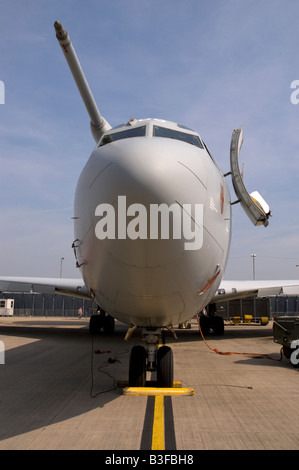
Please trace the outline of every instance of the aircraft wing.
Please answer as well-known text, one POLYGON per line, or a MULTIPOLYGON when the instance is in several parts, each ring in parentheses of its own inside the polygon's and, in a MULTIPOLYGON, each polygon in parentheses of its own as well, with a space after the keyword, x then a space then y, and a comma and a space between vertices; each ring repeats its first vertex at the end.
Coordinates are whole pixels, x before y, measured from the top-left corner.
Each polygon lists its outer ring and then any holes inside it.
MULTIPOLYGON (((299 295, 299 280, 266 280, 262 281, 258 280, 254 281, 242 280, 244 281, 222 280, 218 289, 210 303, 217 303, 225 301, 251 297, 264 297, 278 295, 299 295)), ((25 292, 55 294, 60 294, 82 298, 90 299, 92 298, 82 279, 53 278, 29 277, 0 277, 0 292, 25 292)))
POLYGON ((89 292, 82 279, 51 278, 21 277, 0 277, 0 292, 25 292, 55 294, 60 294, 83 298, 91 299, 89 292))
POLYGON ((299 295, 299 281, 293 280, 271 280, 239 281, 223 280, 220 284, 219 288, 211 302, 212 303, 219 303, 219 302, 250 297, 264 297, 278 295, 299 295))

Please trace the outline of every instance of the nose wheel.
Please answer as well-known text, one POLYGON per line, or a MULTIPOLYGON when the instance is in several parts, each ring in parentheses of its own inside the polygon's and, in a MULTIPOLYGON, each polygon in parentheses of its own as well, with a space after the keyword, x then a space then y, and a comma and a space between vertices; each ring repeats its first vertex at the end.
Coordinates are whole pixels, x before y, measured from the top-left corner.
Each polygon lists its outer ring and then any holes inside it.
POLYGON ((145 348, 142 346, 137 345, 132 348, 130 356, 129 369, 129 385, 132 387, 145 387, 146 381, 146 356, 147 356, 145 348))
POLYGON ((173 387, 173 352, 171 348, 167 346, 158 347, 159 338, 161 334, 161 330, 144 330, 144 338, 146 342, 146 347, 139 345, 133 347, 131 351, 129 365, 129 387, 144 387, 146 384, 146 371, 156 372, 157 378, 157 387, 169 388, 173 387))
POLYGON ((163 346, 158 349, 157 354, 157 379, 158 387, 169 388, 173 387, 173 352, 171 348, 167 346, 163 346))

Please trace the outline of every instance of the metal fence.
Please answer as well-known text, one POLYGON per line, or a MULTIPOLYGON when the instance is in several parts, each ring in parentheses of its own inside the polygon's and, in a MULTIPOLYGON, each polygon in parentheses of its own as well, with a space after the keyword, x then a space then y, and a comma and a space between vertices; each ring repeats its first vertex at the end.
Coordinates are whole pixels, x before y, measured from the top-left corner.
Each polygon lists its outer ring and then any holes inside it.
POLYGON ((282 316, 286 315, 291 316, 295 316, 299 315, 299 296, 276 296, 270 298, 271 306, 271 311, 272 317, 275 316, 282 316))
MULTIPOLYGON (((88 317, 98 308, 92 300, 81 299, 63 295, 42 294, 32 293, 1 293, 0 298, 9 298, 14 299, 14 315, 25 316, 57 316, 74 317, 78 316, 78 310, 82 307, 83 316, 88 317)), ((271 319, 275 316, 280 315, 299 315, 299 296, 272 296, 274 297, 261 298, 241 299, 224 302, 217 304, 217 312, 221 314, 224 318, 230 318, 237 316, 244 317, 244 315, 251 315, 255 318, 267 316, 271 319)))
POLYGON ((25 316, 57 316, 74 317, 78 316, 78 311, 80 307, 82 309, 83 316, 89 317, 97 307, 92 300, 80 299, 79 298, 62 295, 43 294, 31 293, 1 293, 0 298, 9 298, 14 299, 14 315, 25 316))
POLYGON ((281 316, 285 315, 294 316, 299 315, 299 296, 280 296, 275 296, 260 298, 256 298, 240 299, 222 302, 217 305, 217 313, 220 314, 226 319, 230 319, 237 316, 243 319, 245 315, 251 315, 253 319, 259 319, 262 317, 267 317, 271 319, 276 316, 281 316))

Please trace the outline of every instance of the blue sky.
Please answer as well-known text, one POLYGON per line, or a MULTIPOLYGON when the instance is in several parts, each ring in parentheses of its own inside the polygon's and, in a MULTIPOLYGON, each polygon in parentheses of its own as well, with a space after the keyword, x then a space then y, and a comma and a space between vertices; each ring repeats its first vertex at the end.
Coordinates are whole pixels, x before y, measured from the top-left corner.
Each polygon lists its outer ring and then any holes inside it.
MULTIPOLYGON (((291 103, 291 81, 299 79, 298 28, 299 4, 297 0, 84 0, 2 0, 0 20, 0 80, 5 84, 5 104, 0 104, 0 152, 1 174, 0 197, 0 275, 59 276, 63 256, 63 277, 79 277, 71 247, 73 239, 73 198, 78 177, 94 146, 89 127, 89 119, 56 39, 53 25, 55 20, 60 20, 69 33, 101 113, 112 126, 125 122, 132 116, 137 118, 155 117, 182 123, 196 130, 206 142, 223 172, 229 171, 229 147, 233 129, 244 125, 244 141, 240 157, 244 165, 244 180, 249 191, 258 190, 268 202, 273 214, 269 227, 254 227, 238 205, 233 207, 233 230, 230 254, 225 279, 252 279, 252 253, 256 253, 256 279, 299 278, 299 202, 298 187, 299 165, 299 106, 291 103)), ((230 182, 231 199, 235 196, 230 182)))

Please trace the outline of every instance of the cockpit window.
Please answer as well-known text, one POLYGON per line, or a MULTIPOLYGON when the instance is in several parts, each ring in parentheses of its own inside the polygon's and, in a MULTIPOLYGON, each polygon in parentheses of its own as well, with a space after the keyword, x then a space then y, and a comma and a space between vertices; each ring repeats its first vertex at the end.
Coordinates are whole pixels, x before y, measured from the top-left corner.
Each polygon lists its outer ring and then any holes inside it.
POLYGON ((99 144, 99 146, 103 146, 110 143, 121 139, 125 139, 135 137, 145 136, 146 128, 146 126, 142 126, 138 127, 124 130, 114 133, 104 135, 99 144))
POLYGON ((204 148, 202 143, 200 139, 197 135, 187 133, 171 129, 158 126, 154 126, 153 131, 153 135, 159 137, 163 137, 173 139, 180 140, 203 149, 204 148))

